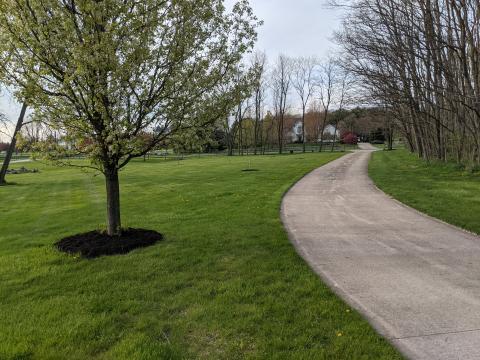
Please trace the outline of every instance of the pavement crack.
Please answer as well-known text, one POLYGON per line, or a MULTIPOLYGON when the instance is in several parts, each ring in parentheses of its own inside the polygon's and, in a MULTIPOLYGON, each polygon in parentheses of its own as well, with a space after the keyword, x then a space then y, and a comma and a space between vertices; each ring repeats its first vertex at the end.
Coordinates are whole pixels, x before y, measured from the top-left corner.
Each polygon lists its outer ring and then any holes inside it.
POLYGON ((443 332, 435 333, 420 335, 409 336, 401 337, 395 337, 389 339, 393 340, 402 340, 418 338, 427 337, 437 336, 441 335, 458 334, 473 332, 480 331, 480 327, 476 329, 463 330, 455 331, 443 332))

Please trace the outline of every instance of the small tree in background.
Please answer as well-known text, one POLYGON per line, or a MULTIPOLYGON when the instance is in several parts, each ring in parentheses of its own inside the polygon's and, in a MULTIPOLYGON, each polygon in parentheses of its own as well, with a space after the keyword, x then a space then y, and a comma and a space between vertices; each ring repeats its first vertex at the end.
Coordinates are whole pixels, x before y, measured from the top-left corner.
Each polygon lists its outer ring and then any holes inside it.
MULTIPOLYGON (((107 200, 107 229, 109 235, 121 235, 119 171, 134 158, 143 156, 158 144, 170 138, 206 127, 226 115, 238 97, 239 89, 250 86, 253 75, 248 72, 241 78, 236 77, 236 70, 244 55, 251 50, 256 39, 256 27, 259 23, 253 14, 247 0, 240 0, 228 14, 221 0, 146 0, 142 1, 126 0, 0 0, 0 69, 10 85, 17 89, 16 95, 20 99, 27 99, 37 118, 62 135, 69 144, 90 143, 75 150, 91 159, 89 167, 101 171, 105 177, 107 200), (146 142, 145 132, 151 135, 146 142)), ((63 157, 64 151, 57 152, 58 146, 50 146, 45 151, 50 159, 69 165, 63 157)))
POLYGON ((294 60, 292 82, 294 88, 301 101, 302 113, 302 135, 303 151, 305 154, 306 148, 306 143, 305 118, 308 104, 314 92, 316 86, 315 79, 315 71, 318 65, 318 60, 312 57, 309 58, 301 57, 294 60))
POLYGON ((346 132, 348 133, 343 134, 342 139, 342 143, 350 145, 355 145, 358 143, 358 139, 357 135, 351 132, 346 132))
POLYGON ((271 83, 273 99, 273 105, 275 113, 275 118, 279 149, 279 153, 282 154, 284 145, 285 136, 284 132, 285 122, 285 117, 287 113, 287 109, 288 105, 287 100, 291 85, 292 60, 288 57, 284 55, 280 55, 273 69, 271 76, 272 76, 271 83))

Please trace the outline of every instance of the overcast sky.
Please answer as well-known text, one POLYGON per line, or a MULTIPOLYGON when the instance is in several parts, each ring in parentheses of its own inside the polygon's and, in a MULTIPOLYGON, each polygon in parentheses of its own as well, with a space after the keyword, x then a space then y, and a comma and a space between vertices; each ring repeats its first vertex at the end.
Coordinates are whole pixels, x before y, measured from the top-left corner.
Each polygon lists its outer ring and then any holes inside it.
MULTIPOLYGON (((312 55, 325 56, 335 47, 330 41, 333 31, 340 26, 340 14, 337 10, 329 9, 324 6, 325 0, 250 0, 250 4, 258 18, 264 21, 264 25, 259 30, 258 49, 266 51, 271 60, 281 53, 291 56, 308 56, 312 55)), ((235 0, 226 0, 226 4, 233 4, 235 0)))
MULTIPOLYGON (((264 24, 259 30, 258 49, 266 52, 271 63, 280 53, 291 56, 314 56, 325 57, 334 50, 334 46, 330 40, 332 36, 333 31, 339 27, 341 14, 336 10, 328 9, 323 5, 325 0, 250 0, 251 5, 259 19, 263 20, 264 24)), ((16 120, 20 107, 5 90, 0 98, 0 111, 13 121, 16 120)), ((228 7, 236 1, 232 0, 225 0, 228 7)))

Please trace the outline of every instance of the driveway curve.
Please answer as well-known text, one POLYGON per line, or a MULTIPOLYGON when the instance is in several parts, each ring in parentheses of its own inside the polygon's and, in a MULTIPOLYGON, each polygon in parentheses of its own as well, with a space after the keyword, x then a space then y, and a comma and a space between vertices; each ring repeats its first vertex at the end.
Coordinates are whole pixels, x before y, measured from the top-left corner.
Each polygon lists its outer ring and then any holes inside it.
POLYGON ((394 200, 376 188, 368 176, 368 162, 375 148, 367 144, 361 144, 361 149, 315 170, 300 181, 285 195, 281 210, 282 220, 297 251, 336 293, 365 316, 378 332, 386 338, 408 358, 433 360, 454 359, 480 359, 480 237, 467 232, 422 214, 394 200))

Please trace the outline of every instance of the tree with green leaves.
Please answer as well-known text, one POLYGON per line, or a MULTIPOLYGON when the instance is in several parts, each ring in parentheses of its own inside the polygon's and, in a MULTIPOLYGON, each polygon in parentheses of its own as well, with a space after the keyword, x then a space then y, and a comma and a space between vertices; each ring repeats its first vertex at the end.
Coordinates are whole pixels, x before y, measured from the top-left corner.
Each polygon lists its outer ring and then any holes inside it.
MULTIPOLYGON (((89 167, 102 172, 105 176, 107 199, 107 229, 109 235, 121 235, 119 171, 134 158, 143 156, 158 144, 175 136, 208 126, 225 117, 241 88, 250 86, 252 74, 248 73, 240 79, 232 80, 237 74, 236 70, 244 55, 252 50, 256 39, 256 27, 260 24, 246 0, 238 1, 229 13, 221 0, 0 0, 0 69, 9 85, 17 89, 16 96, 28 102, 38 120, 59 132, 77 152, 85 155, 90 161, 89 167), (80 142, 89 146, 76 147, 80 142)), ((52 146, 46 153, 51 158, 69 165, 82 166, 59 157, 52 146)))

